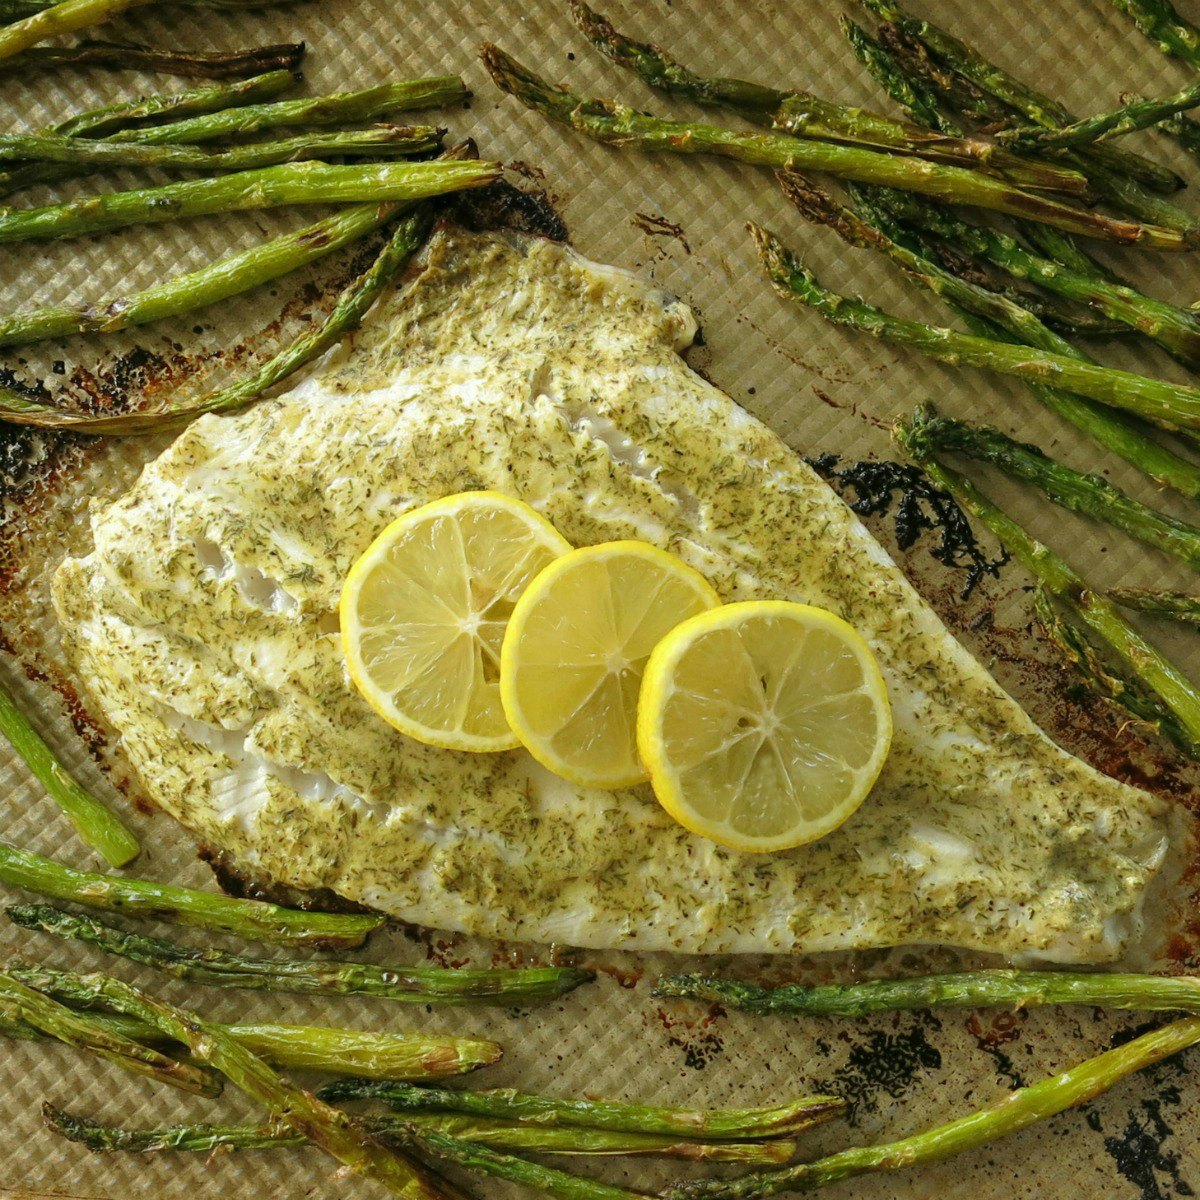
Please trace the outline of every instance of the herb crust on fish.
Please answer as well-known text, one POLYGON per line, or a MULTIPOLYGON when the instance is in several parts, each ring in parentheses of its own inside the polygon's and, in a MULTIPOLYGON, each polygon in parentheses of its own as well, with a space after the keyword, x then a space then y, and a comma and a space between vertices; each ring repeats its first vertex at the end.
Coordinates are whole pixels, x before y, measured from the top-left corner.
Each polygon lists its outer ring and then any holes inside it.
POLYGON ((861 523, 801 458, 679 358, 696 331, 689 309, 636 277, 535 238, 444 230, 433 240, 417 279, 380 304, 348 348, 288 393, 234 416, 204 416, 185 429, 122 499, 93 515, 93 551, 59 568, 54 600, 72 658, 154 800, 253 876, 301 888, 323 887, 411 922, 487 936, 584 946, 702 953, 820 951, 930 942, 1072 963, 1112 960, 1137 931, 1142 899, 1167 850, 1166 805, 1150 795, 1106 777, 1054 745, 951 635, 861 523), (472 756, 413 743, 385 724, 347 682, 335 620, 340 586, 350 566, 385 524, 407 508, 475 487, 503 490, 533 505, 577 545, 637 537, 673 551, 705 575, 725 600, 787 598, 832 609, 863 633, 881 663, 896 721, 891 756, 873 793, 846 824, 825 839, 776 856, 743 856, 688 833, 663 813, 648 788, 590 792, 550 776, 523 752, 472 756))

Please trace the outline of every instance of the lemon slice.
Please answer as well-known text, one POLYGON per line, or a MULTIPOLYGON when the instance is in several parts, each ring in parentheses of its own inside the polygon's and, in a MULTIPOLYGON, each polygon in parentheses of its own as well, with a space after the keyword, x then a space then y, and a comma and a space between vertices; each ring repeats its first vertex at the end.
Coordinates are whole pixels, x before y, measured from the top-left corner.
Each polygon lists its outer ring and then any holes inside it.
POLYGON ((455 750, 500 751, 520 745, 505 718, 499 695, 499 656, 506 623, 521 592, 541 570, 571 547, 551 525, 526 504, 497 492, 483 491, 452 495, 410 511, 389 524, 354 564, 343 586, 340 604, 341 635, 350 679, 378 714, 401 732, 422 742, 455 750))
POLYGON ((820 608, 785 602, 746 602, 705 613, 679 626, 656 647, 645 670, 639 705, 638 746, 659 802, 685 828, 741 852, 771 852, 792 848, 829 834, 858 808, 877 779, 891 745, 892 721, 884 680, 866 641, 842 619, 820 608))
POLYGON ((511 726, 531 754, 547 768, 577 784, 602 788, 627 787, 647 779, 636 748, 636 706, 644 665, 656 643, 677 624, 719 604, 719 598, 703 577, 674 556, 645 542, 621 541, 575 550, 552 563, 530 584, 513 611, 503 643, 501 659, 501 698, 511 726))

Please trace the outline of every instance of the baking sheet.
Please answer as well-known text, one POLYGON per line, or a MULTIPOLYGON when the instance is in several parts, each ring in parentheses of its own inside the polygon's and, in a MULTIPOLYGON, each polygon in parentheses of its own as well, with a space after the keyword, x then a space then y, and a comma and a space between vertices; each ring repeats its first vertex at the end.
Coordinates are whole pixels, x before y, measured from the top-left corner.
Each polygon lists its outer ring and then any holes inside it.
MULTIPOLYGON (((551 197, 582 253, 646 272, 696 306, 706 339, 690 360, 803 453, 890 457, 889 421, 923 399, 955 415, 988 420, 1083 468, 1096 469, 1096 451, 1043 412, 1020 386, 980 373, 942 367, 839 330, 775 297, 765 285, 742 225, 750 216, 776 229, 827 281, 907 314, 945 318, 883 263, 803 223, 757 171, 715 161, 651 159, 598 146, 533 116, 492 87, 475 58, 479 41, 494 40, 549 76, 659 112, 670 107, 592 51, 558 2, 327 0, 273 12, 220 15, 180 8, 132 15, 106 32, 158 44, 215 48, 294 38, 308 41, 307 87, 316 93, 442 70, 463 73, 477 95, 444 122, 551 197)), ((759 1104, 827 1087, 852 1098, 850 1120, 816 1131, 805 1144, 813 1153, 915 1132, 1068 1065, 1141 1028, 1141 1020, 1080 1010, 899 1015, 854 1021, 756 1020, 652 999, 649 979, 680 959, 601 954, 598 984, 532 1013, 414 1010, 372 999, 333 1001, 198 988, 106 960, 103 967, 222 1020, 271 1019, 496 1037, 508 1051, 476 1084, 691 1105, 759 1104)), ((71 769, 127 815, 146 847, 134 873, 211 887, 191 841, 169 818, 145 813, 110 733, 93 722, 57 646, 45 586, 60 557, 81 544, 88 505, 119 493, 163 442, 92 443, 22 434, 0 439, 0 627, 7 644, 0 675, 36 713, 71 769)), ((255 1117, 254 1107, 232 1092, 216 1104, 191 1101, 58 1046, 0 1043, 0 1195, 172 1200, 220 1191, 232 1199, 379 1195, 316 1151, 254 1152, 231 1156, 93 1157, 54 1138, 39 1123, 42 1099, 128 1126, 255 1117)), ((838 1197, 1169 1197, 1200 1190, 1200 1084, 1191 1058, 1158 1066, 1091 1104, 989 1149, 914 1173, 850 1182, 828 1192, 838 1197)), ((297 329, 353 268, 354 253, 210 312, 105 343, 81 339, 5 354, 0 364, 75 399, 179 387, 190 390, 254 360, 297 329)), ((962 575, 939 567, 920 543, 900 559, 951 626, 1048 730, 1077 753, 1178 797, 1182 814, 1195 798, 1195 777, 1100 708, 1080 709, 1065 693, 1070 680, 1029 635, 1029 578, 1013 564, 961 602, 962 575)), ((709 3, 608 4, 619 28, 661 41, 696 69, 740 74, 878 107, 882 101, 839 37, 836 7, 810 0, 709 3)), ((962 5, 930 0, 916 6, 1084 113, 1112 104, 1120 91, 1167 92, 1187 80, 1102 0, 962 5)), ((75 243, 7 247, 0 262, 0 308, 129 290, 316 217, 282 212, 205 219, 75 243)), ((1187 585, 1187 574, 1171 560, 988 479, 1010 510, 1101 584, 1187 585)), ((160 78, 68 72, 4 82, 12 127, 28 128, 134 90, 179 87, 160 78)), ((0 754, 1 836, 80 866, 95 865, 19 764, 0 754)), ((707 962, 777 980, 843 978, 856 972, 953 967, 957 956, 936 950, 769 963, 707 962)), ((368 956, 376 961, 488 964, 538 953, 450 936, 392 933, 374 938, 368 956)), ((1112 258, 1155 293, 1186 304, 1200 295, 1196 258, 1128 252, 1112 258)), ((0 925, 0 955, 100 966, 97 957, 0 925)), ((609 1162, 577 1168, 647 1188, 687 1169, 609 1162)), ((1200 678, 1200 639, 1148 625, 1157 640, 1200 678)), ((1108 360, 1182 378, 1178 367, 1150 349, 1100 350, 1108 360)), ((1182 928, 1154 951, 1174 970, 1197 966, 1192 937, 1182 928)), ((1114 459, 1104 473, 1141 497, 1174 507, 1114 459)), ((1138 138, 1200 187, 1200 171, 1159 140, 1138 138)), ((506 1197, 517 1191, 490 1181, 476 1195, 506 1197)), ((871 524, 888 546, 895 546, 885 517, 871 524)))

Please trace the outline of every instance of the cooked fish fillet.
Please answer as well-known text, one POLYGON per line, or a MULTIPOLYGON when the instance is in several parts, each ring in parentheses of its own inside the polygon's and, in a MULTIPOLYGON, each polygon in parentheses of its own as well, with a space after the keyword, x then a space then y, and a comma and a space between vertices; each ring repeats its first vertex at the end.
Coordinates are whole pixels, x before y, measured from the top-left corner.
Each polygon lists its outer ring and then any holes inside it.
POLYGON ((933 943, 1076 962, 1109 960, 1136 931, 1141 899, 1167 848, 1164 806, 1149 795, 1105 777, 1054 745, 956 641, 847 507, 781 440, 685 365, 678 354, 696 332, 689 309, 635 277, 541 240, 451 232, 438 235, 416 282, 381 306, 350 349, 286 395, 230 417, 205 416, 187 428, 123 498, 93 516, 94 551, 62 565, 54 602, 76 664, 153 798, 205 841, 230 852, 251 875, 302 888, 325 887, 411 922, 481 935, 594 947, 701 952, 790 952, 933 943), (336 627, 336 600, 348 568, 384 525, 409 506, 475 487, 501 489, 532 503, 576 545, 634 536, 670 549, 705 574, 725 599, 790 598, 837 611, 869 639, 885 675, 897 727, 889 761, 873 793, 844 827, 819 842, 780 855, 743 856, 688 833, 663 813, 646 787, 606 794, 553 779, 522 752, 473 757, 410 742, 379 719, 347 682, 336 627))

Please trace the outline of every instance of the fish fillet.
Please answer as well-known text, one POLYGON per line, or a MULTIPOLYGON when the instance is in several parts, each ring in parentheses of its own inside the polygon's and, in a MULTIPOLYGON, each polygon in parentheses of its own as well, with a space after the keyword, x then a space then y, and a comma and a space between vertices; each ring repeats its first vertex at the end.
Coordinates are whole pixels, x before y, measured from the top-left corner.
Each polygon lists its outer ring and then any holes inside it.
POLYGON ((1137 932, 1141 900, 1167 849, 1166 811, 1156 798, 1103 776, 1054 745, 956 641, 848 508, 781 440, 685 365, 678 353, 696 333, 690 310, 637 278, 536 238, 446 231, 435 238, 415 281, 382 304, 351 347, 288 393, 233 416, 204 416, 188 427, 120 500, 93 515, 93 551, 61 566, 54 599, 73 660, 156 803, 255 877, 301 888, 325 887, 408 921, 471 934, 593 947, 698 952, 792 952, 935 943, 1068 962, 1111 960, 1137 932), (864 633, 882 664, 897 725, 891 756, 873 793, 842 829, 814 844, 773 856, 743 856, 686 832, 663 813, 647 788, 590 792, 551 777, 522 752, 474 756, 417 745, 381 722, 347 682, 335 623, 339 587, 350 566, 385 524, 408 507, 476 487, 500 489, 532 503, 576 545, 634 536, 670 549, 706 575, 725 599, 786 598, 831 608, 864 633))

